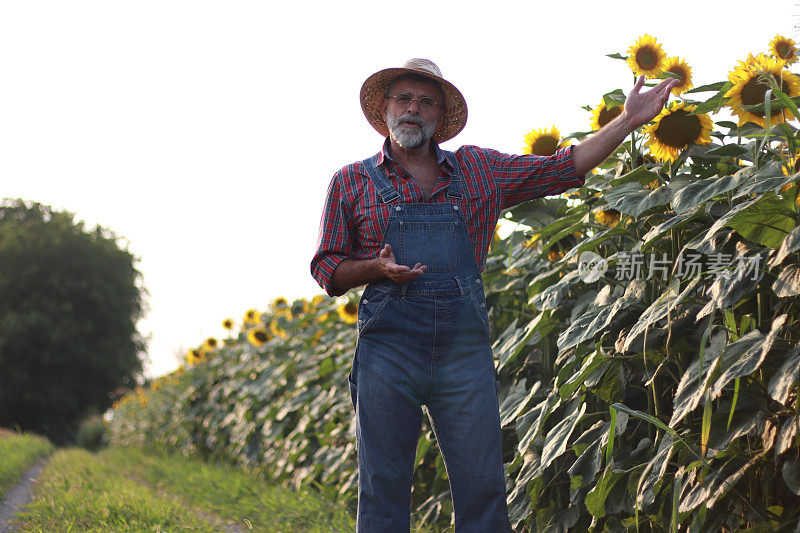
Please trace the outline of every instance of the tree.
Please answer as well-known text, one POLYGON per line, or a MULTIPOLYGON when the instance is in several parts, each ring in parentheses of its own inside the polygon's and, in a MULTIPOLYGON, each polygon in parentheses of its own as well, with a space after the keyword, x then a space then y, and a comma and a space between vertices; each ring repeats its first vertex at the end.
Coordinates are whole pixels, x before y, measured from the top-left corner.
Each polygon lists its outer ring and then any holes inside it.
POLYGON ((118 244, 116 235, 103 228, 84 229, 83 222, 73 222, 73 213, 55 211, 41 204, 8 199, 0 202, 0 425, 42 433, 60 444, 72 439, 79 420, 90 413, 105 411, 112 403, 111 391, 132 384, 141 377, 144 342, 135 327, 143 312, 143 292, 140 273, 136 269, 134 256, 118 244))

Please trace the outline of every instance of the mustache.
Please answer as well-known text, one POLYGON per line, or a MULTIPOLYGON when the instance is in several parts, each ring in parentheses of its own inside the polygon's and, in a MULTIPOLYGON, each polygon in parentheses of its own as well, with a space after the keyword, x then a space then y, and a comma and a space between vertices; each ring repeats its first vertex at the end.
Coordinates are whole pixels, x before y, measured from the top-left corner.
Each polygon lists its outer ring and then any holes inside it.
POLYGON ((421 127, 425 126, 424 125, 424 120, 420 117, 407 113, 397 118, 397 123, 405 122, 409 122, 417 125, 421 127))

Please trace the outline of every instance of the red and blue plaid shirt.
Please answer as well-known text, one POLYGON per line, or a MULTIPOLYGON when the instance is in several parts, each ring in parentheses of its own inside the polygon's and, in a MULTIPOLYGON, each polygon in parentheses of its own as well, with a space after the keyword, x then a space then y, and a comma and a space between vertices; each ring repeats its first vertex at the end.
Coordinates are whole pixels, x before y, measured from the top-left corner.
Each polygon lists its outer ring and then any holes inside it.
MULTIPOLYGON (((584 184, 585 177, 576 175, 572 155, 573 146, 562 148, 551 156, 511 155, 473 146, 463 146, 455 152, 463 182, 461 200, 448 198, 447 193, 452 168, 441 150, 436 146, 437 156, 442 173, 435 186, 429 202, 459 202, 474 250, 477 265, 483 271, 492 237, 501 211, 527 200, 557 194, 584 184)), ((331 285, 334 269, 345 259, 370 259, 378 256, 390 213, 389 206, 382 201, 360 161, 340 169, 331 180, 321 221, 317 249, 311 264, 311 274, 330 296, 337 296, 346 291, 336 291, 331 285)), ((378 164, 383 166, 390 182, 399 193, 401 203, 425 203, 423 190, 405 169, 393 160, 389 154, 387 138, 378 157, 378 164)))

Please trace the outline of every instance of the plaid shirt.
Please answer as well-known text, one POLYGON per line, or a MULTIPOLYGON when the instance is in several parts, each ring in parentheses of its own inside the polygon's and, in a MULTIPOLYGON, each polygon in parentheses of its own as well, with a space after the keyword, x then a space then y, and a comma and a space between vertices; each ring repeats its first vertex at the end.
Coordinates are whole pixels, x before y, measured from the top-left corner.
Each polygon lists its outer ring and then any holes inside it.
MULTIPOLYGON (((484 271, 489 246, 501 211, 527 200, 560 193, 584 184, 585 178, 575 174, 571 145, 561 149, 551 156, 510 155, 474 146, 463 146, 455 152, 463 182, 460 206, 474 250, 476 264, 484 271)), ((337 291, 331 285, 334 269, 345 259, 370 259, 378 256, 390 212, 389 206, 383 203, 360 161, 346 166, 337 172, 330 183, 321 222, 316 253, 311 263, 311 274, 330 296, 338 296, 347 291, 337 291)), ((406 170, 393 160, 389 154, 387 138, 378 157, 378 164, 383 166, 390 182, 400 194, 402 203, 425 203, 422 189, 406 170)), ((441 149, 435 146, 439 164, 443 171, 435 186, 429 202, 454 202, 446 194, 452 170, 441 149)))

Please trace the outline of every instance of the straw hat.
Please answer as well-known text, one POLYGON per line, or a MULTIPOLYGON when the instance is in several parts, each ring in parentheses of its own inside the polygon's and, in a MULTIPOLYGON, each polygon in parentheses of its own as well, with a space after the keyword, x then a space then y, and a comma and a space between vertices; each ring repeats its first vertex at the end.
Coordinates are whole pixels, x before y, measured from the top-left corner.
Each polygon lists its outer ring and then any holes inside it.
POLYGON ((362 109, 369 123, 384 137, 389 134, 381 109, 387 88, 398 77, 405 74, 414 74, 423 76, 437 83, 441 88, 445 97, 444 114, 432 139, 438 143, 451 139, 457 135, 465 126, 467 118, 467 106, 464 98, 460 91, 451 83, 444 79, 438 66, 430 60, 418 58, 408 60, 401 68, 390 68, 379 71, 371 75, 363 84, 360 93, 360 98, 362 109))

